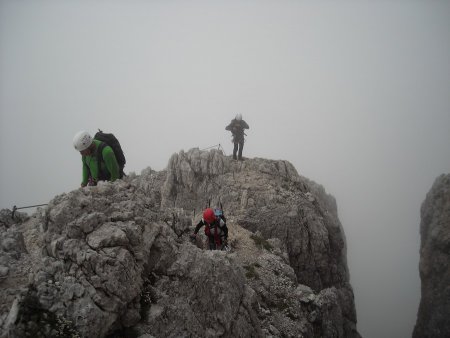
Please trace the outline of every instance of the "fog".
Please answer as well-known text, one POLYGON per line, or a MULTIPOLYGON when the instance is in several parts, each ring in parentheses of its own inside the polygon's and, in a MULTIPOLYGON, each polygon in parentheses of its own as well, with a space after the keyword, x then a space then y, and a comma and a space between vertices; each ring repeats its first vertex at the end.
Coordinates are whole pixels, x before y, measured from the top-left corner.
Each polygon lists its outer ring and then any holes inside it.
POLYGON ((358 331, 365 337, 411 337, 420 298, 419 261, 419 243, 420 207, 436 176, 450 171, 450 1, 251 1, 10 1, 0 0, 0 208, 11 208, 46 203, 55 196, 78 188, 81 181, 81 159, 72 146, 72 137, 80 130, 113 132, 120 140, 127 159, 126 171, 139 173, 146 167, 162 171, 173 153, 195 147, 204 148, 220 144, 228 156, 232 151, 231 136, 224 128, 238 112, 249 125, 243 156, 289 160, 299 173, 323 185, 337 200, 339 216, 347 237, 348 259, 358 318, 358 331))

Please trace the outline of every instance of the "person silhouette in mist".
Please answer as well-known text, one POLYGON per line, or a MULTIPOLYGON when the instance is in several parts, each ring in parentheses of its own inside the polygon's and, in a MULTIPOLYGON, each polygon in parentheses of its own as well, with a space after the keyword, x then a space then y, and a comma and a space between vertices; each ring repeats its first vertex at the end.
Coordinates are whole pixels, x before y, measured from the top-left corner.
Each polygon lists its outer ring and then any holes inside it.
POLYGON ((234 143, 233 156, 234 160, 238 159, 238 160, 242 161, 242 154, 244 143, 244 129, 249 129, 249 125, 242 119, 242 114, 238 113, 234 119, 231 122, 225 129, 231 131, 232 135, 232 142, 234 143))

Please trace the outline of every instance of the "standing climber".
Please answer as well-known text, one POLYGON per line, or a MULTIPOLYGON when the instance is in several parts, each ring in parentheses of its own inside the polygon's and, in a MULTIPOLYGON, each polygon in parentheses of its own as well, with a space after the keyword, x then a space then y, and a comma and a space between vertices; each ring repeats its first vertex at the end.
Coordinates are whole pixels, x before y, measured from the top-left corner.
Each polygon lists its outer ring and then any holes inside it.
POLYGON ((231 131, 233 138, 232 142, 234 143, 233 155, 233 159, 242 161, 242 154, 244 143, 244 129, 249 129, 249 125, 242 119, 242 114, 238 113, 235 118, 231 122, 225 129, 231 131), (238 156, 235 155, 238 153, 238 156))
POLYGON ((209 243, 209 250, 228 250, 228 229, 226 223, 226 218, 221 214, 216 215, 215 211, 211 208, 206 208, 203 213, 203 217, 197 225, 191 238, 195 239, 199 230, 205 225, 205 234, 207 235, 209 243))
POLYGON ((121 171, 116 157, 112 148, 101 141, 92 138, 88 132, 84 131, 80 131, 74 136, 73 143, 74 147, 82 156, 82 179, 81 186, 84 187, 87 185, 96 185, 98 181, 104 180, 105 181, 114 181, 119 178, 121 171))

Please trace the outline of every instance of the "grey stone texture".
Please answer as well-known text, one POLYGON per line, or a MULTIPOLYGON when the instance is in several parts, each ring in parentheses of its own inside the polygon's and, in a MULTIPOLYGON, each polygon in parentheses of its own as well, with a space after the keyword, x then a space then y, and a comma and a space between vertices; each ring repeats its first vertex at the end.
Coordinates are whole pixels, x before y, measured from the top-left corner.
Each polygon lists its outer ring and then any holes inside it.
POLYGON ((420 229, 421 237, 420 260, 419 268, 421 281, 421 299, 415 329, 414 327, 413 338, 427 338, 450 337, 450 174, 445 175, 443 174, 436 179, 433 185, 421 207, 421 220, 420 229))
POLYGON ((335 200, 319 185, 301 176, 289 162, 255 158, 237 162, 215 150, 208 152, 193 149, 172 155, 166 170, 157 172, 147 168, 139 175, 132 174, 114 183, 100 182, 98 186, 82 188, 55 197, 45 209, 40 209, 31 217, 6 226, 8 211, 2 211, 0 281, 2 295, 0 319, 1 337, 47 336, 102 337, 111 336, 140 337, 358 337, 355 308, 346 260, 345 235, 338 219, 335 200), (205 250, 205 236, 200 236, 194 245, 189 238, 206 205, 222 205, 228 220, 230 252, 205 250))

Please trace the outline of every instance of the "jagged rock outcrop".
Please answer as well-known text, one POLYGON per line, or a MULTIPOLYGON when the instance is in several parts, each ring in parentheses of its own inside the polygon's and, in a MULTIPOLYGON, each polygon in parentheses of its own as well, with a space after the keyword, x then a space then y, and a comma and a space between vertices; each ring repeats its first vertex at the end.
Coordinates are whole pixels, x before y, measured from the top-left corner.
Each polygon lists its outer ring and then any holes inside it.
POLYGON ((420 228, 421 238, 420 261, 419 267, 421 282, 421 299, 415 328, 413 334, 413 338, 427 338, 450 337, 450 322, 449 318, 450 312, 450 173, 437 178, 422 205, 421 210, 421 223, 420 228))
POLYGON ((17 307, 17 302, 13 303, 17 294, 21 292, 28 283, 28 279, 32 264, 24 242, 22 223, 28 219, 27 214, 16 212, 13 220, 11 211, 1 209, 0 214, 0 300, 0 312, 2 315, 0 318, 0 327, 3 323, 7 324, 10 320, 7 316, 13 306, 13 313, 17 307))
POLYGON ((250 161, 239 162, 231 161, 216 151, 205 153, 195 149, 185 153, 175 154, 169 161, 167 178, 164 184, 162 195, 162 203, 166 206, 177 206, 190 210, 201 210, 210 198, 213 204, 222 202, 227 210, 231 211, 241 225, 252 231, 260 231, 265 238, 279 238, 285 246, 289 255, 289 261, 301 283, 308 285, 317 290, 333 286, 345 286, 349 281, 346 259, 346 251, 345 236, 341 225, 337 217, 337 208, 333 197, 326 194, 322 187, 300 176, 292 165, 286 161, 273 161, 257 158, 250 161))
POLYGON ((300 176, 289 162, 253 159, 237 162, 217 151, 203 152, 193 149, 172 156, 166 171, 157 172, 147 169, 138 176, 133 174, 114 183, 102 182, 97 186, 80 189, 55 197, 48 206, 16 226, 23 239, 24 249, 21 255, 32 265, 23 270, 23 281, 12 289, 8 273, 0 286, 16 298, 3 299, 0 325, 4 337, 47 336, 112 337, 177 337, 184 336, 209 337, 357 337, 355 307, 347 270, 344 233, 337 217, 335 200, 318 185, 300 176), (201 241, 195 245, 188 238, 209 199, 212 204, 223 204, 228 221, 231 252, 203 250, 201 241))

